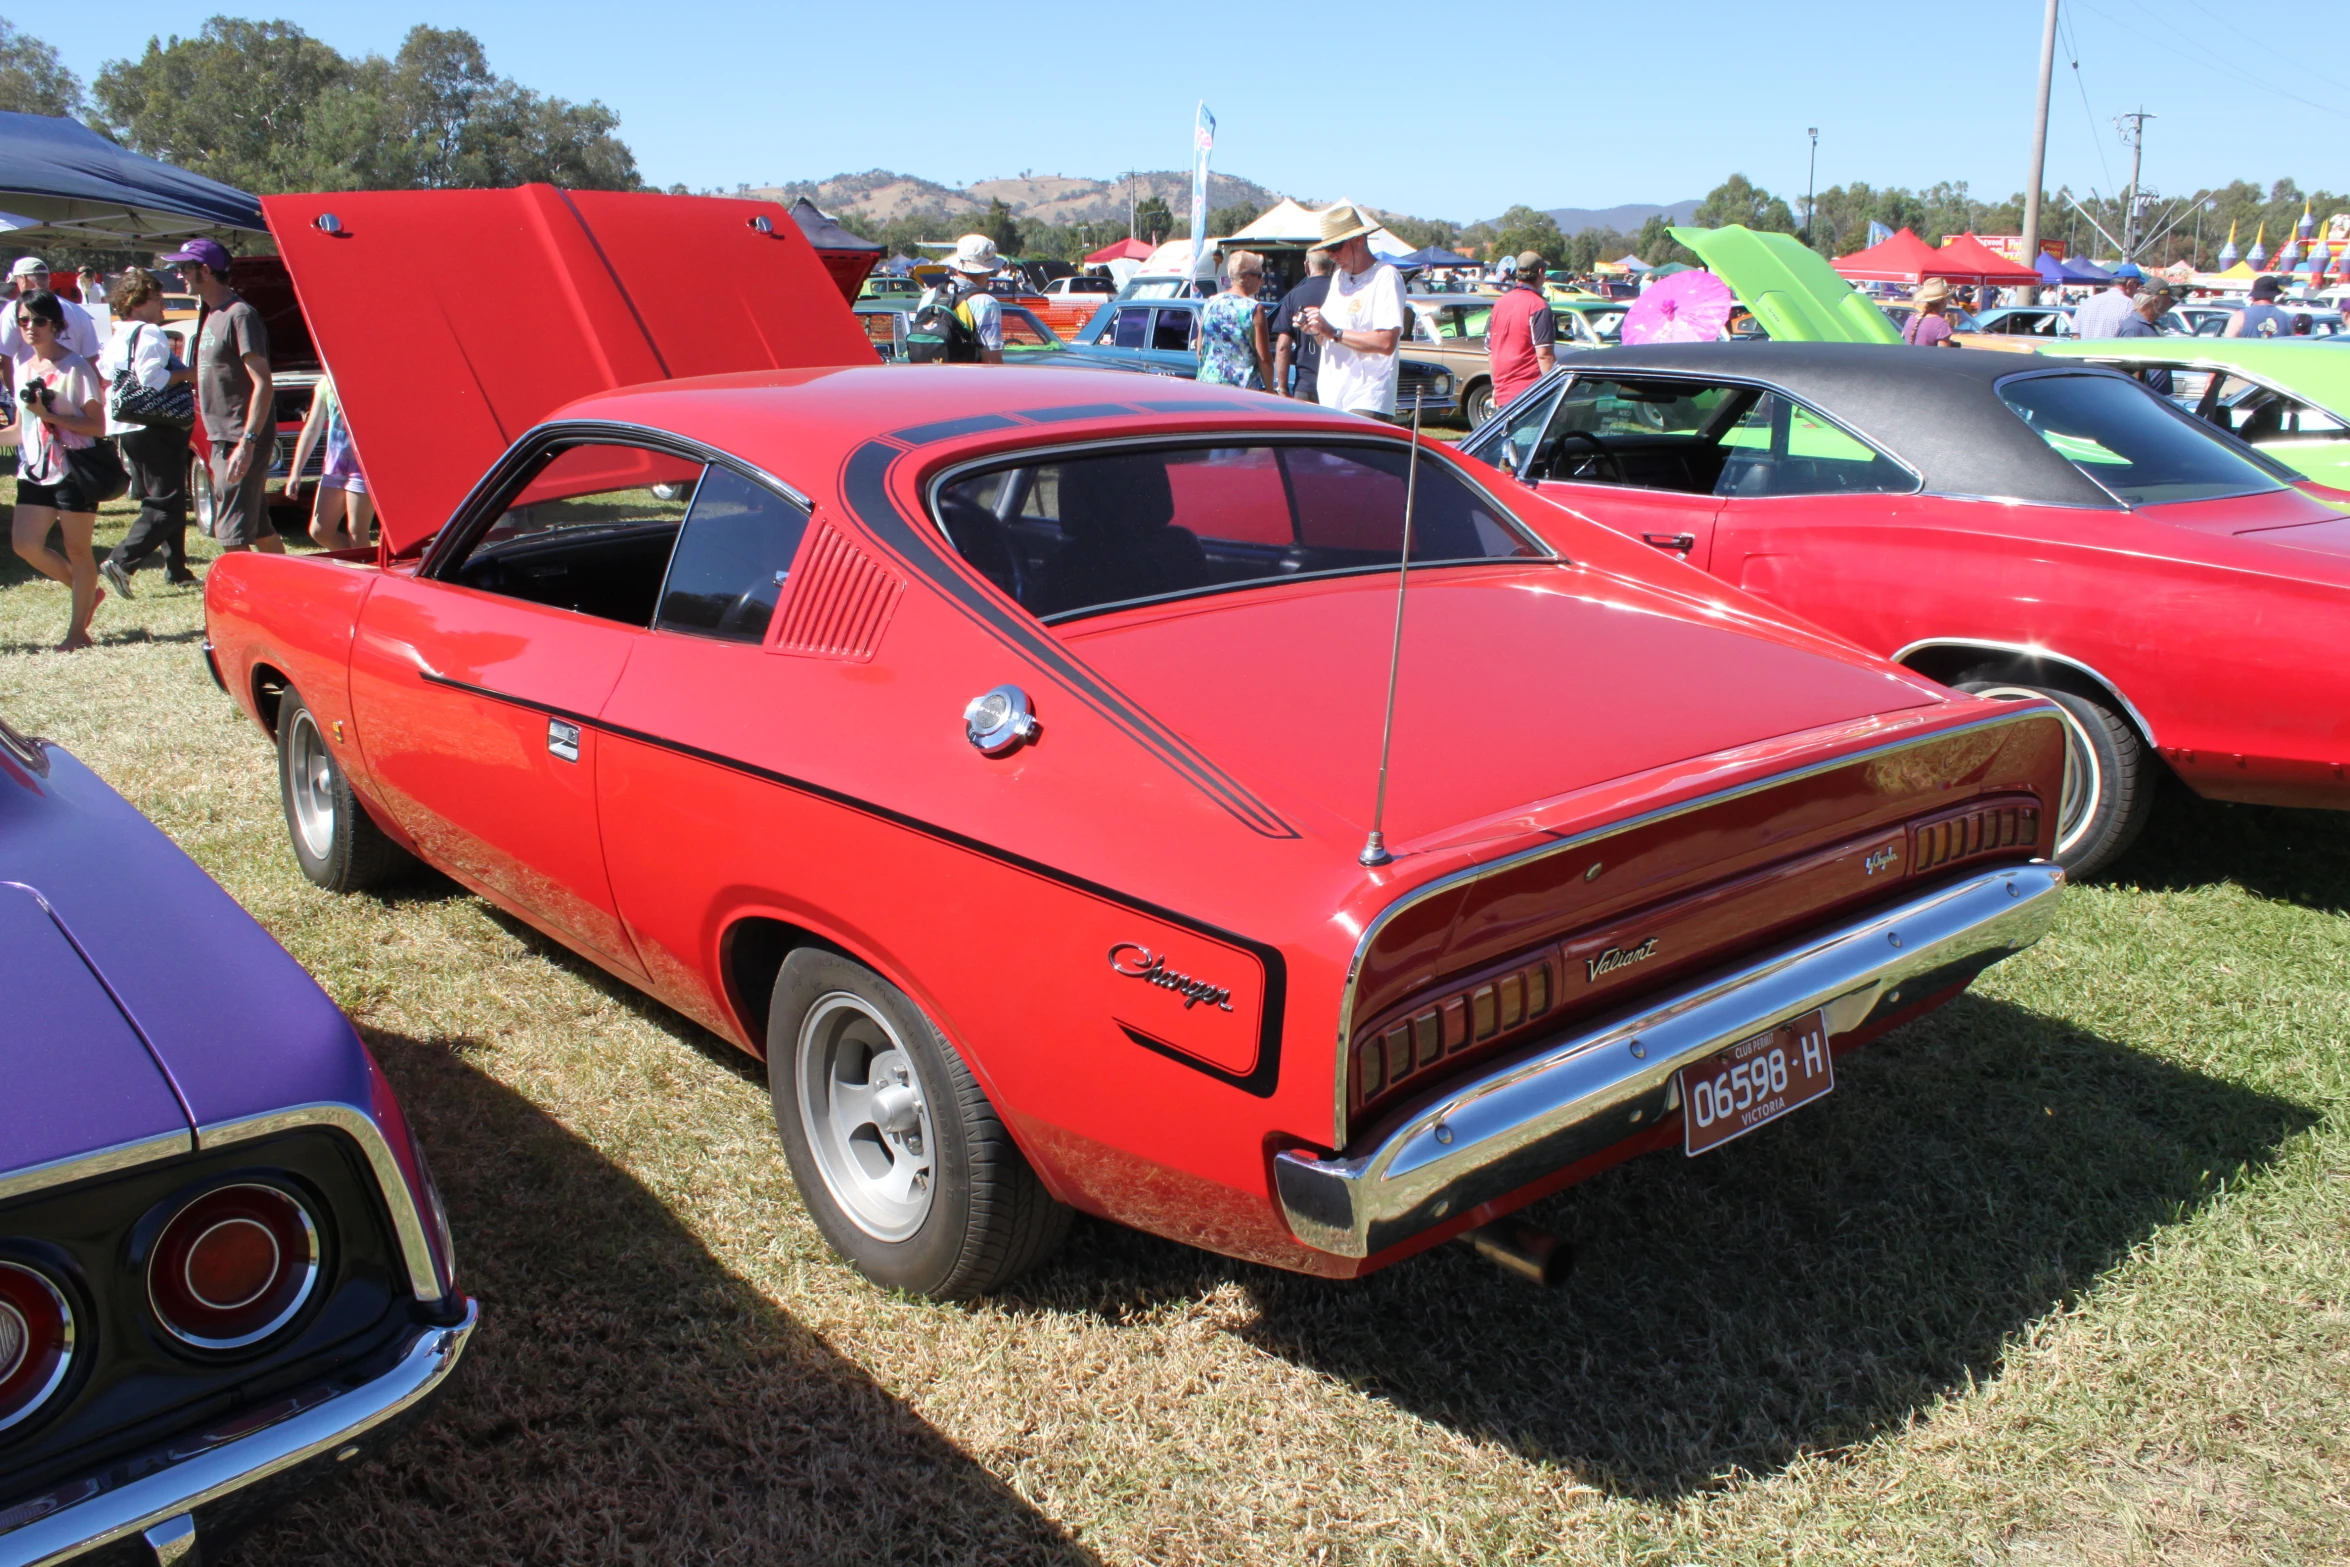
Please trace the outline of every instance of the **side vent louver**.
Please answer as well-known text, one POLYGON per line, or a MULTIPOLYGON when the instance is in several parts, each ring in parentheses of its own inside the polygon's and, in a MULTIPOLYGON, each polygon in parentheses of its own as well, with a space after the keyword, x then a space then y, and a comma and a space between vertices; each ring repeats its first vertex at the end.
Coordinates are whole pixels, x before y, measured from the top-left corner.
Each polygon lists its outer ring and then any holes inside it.
POLYGON ((859 661, 871 659, 903 586, 900 579, 865 555, 847 538, 826 523, 820 523, 789 586, 778 650, 810 656, 859 661))

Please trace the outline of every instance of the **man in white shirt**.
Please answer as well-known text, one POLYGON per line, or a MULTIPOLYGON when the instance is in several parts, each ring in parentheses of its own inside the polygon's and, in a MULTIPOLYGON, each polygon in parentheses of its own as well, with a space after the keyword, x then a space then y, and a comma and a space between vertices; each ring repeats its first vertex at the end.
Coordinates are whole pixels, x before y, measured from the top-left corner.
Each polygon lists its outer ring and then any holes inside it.
POLYGON ((1321 213, 1321 243, 1336 263, 1323 304, 1300 313, 1300 324, 1323 343, 1317 386, 1320 405, 1393 422, 1397 404, 1398 348, 1405 326, 1404 290, 1400 271, 1374 257, 1366 238, 1377 227, 1352 206, 1341 204, 1321 213))
MULTIPOLYGON (((67 350, 94 364, 105 344, 89 315, 77 303, 59 297, 66 324, 62 340, 67 350)), ((10 387, 24 385, 24 364, 34 353, 17 326, 13 303, 0 310, 0 355, 5 355, 11 367, 10 387)), ((51 290, 50 272, 45 262, 35 256, 20 257, 10 268, 5 301, 51 290)))
POLYGON ((2115 338, 2121 336, 2123 324, 2136 313, 2135 297, 2143 283, 2144 273, 2132 263, 2125 263, 2114 272, 2114 286, 2095 295, 2076 309, 2073 319, 2073 336, 2080 338, 2115 338))

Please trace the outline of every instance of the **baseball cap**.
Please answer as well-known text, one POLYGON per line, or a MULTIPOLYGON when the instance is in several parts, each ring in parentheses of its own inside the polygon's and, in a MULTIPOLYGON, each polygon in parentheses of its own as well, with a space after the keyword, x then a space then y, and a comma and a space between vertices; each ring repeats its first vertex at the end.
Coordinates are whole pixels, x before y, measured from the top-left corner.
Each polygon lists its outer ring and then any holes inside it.
POLYGON ((195 238, 184 243, 178 250, 157 257, 158 265, 202 264, 216 273, 225 275, 230 269, 231 260, 224 247, 210 238, 195 238))
POLYGON ((1521 276, 1540 276, 1545 270, 1545 260, 1539 252, 1528 250, 1518 254, 1515 259, 1516 272, 1521 276))
POLYGON ((37 257, 28 255, 18 258, 12 265, 8 274, 11 278, 32 275, 47 275, 50 270, 46 262, 37 257))
POLYGON ((2113 277, 2117 280, 2144 281, 2146 274, 2135 263, 2125 262, 2113 271, 2113 277))

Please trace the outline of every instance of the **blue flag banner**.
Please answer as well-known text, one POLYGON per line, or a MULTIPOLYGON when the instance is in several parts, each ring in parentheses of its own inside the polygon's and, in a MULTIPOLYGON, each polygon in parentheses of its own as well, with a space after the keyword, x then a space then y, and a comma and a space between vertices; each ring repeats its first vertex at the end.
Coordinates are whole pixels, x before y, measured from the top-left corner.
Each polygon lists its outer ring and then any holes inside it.
POLYGON ((1199 104, 1195 128, 1191 214, 1192 258, 1190 272, 1195 278, 1199 275, 1208 240, 1206 232, 1209 163, 1214 141, 1216 120, 1203 101, 1199 104))
POLYGON ((1872 220, 1868 225, 1867 236, 1867 245, 1871 247, 1884 242, 1893 237, 1893 230, 1880 222, 1872 220))

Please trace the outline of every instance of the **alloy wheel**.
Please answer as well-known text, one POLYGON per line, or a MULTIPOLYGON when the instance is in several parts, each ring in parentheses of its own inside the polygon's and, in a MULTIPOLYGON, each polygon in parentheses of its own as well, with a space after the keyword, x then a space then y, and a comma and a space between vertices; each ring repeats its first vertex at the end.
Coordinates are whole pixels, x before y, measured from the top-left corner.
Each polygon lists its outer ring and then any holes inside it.
POLYGON ((304 707, 293 714, 288 742, 288 784, 294 824, 312 858, 324 861, 334 849, 337 823, 336 785, 333 760, 311 714, 304 707))
POLYGON ((819 997, 801 1022, 794 1065, 802 1127, 828 1193, 857 1226, 880 1241, 903 1241, 920 1229, 935 1201, 935 1140, 930 1107, 914 1062, 890 1022, 864 999, 842 990, 819 997))

